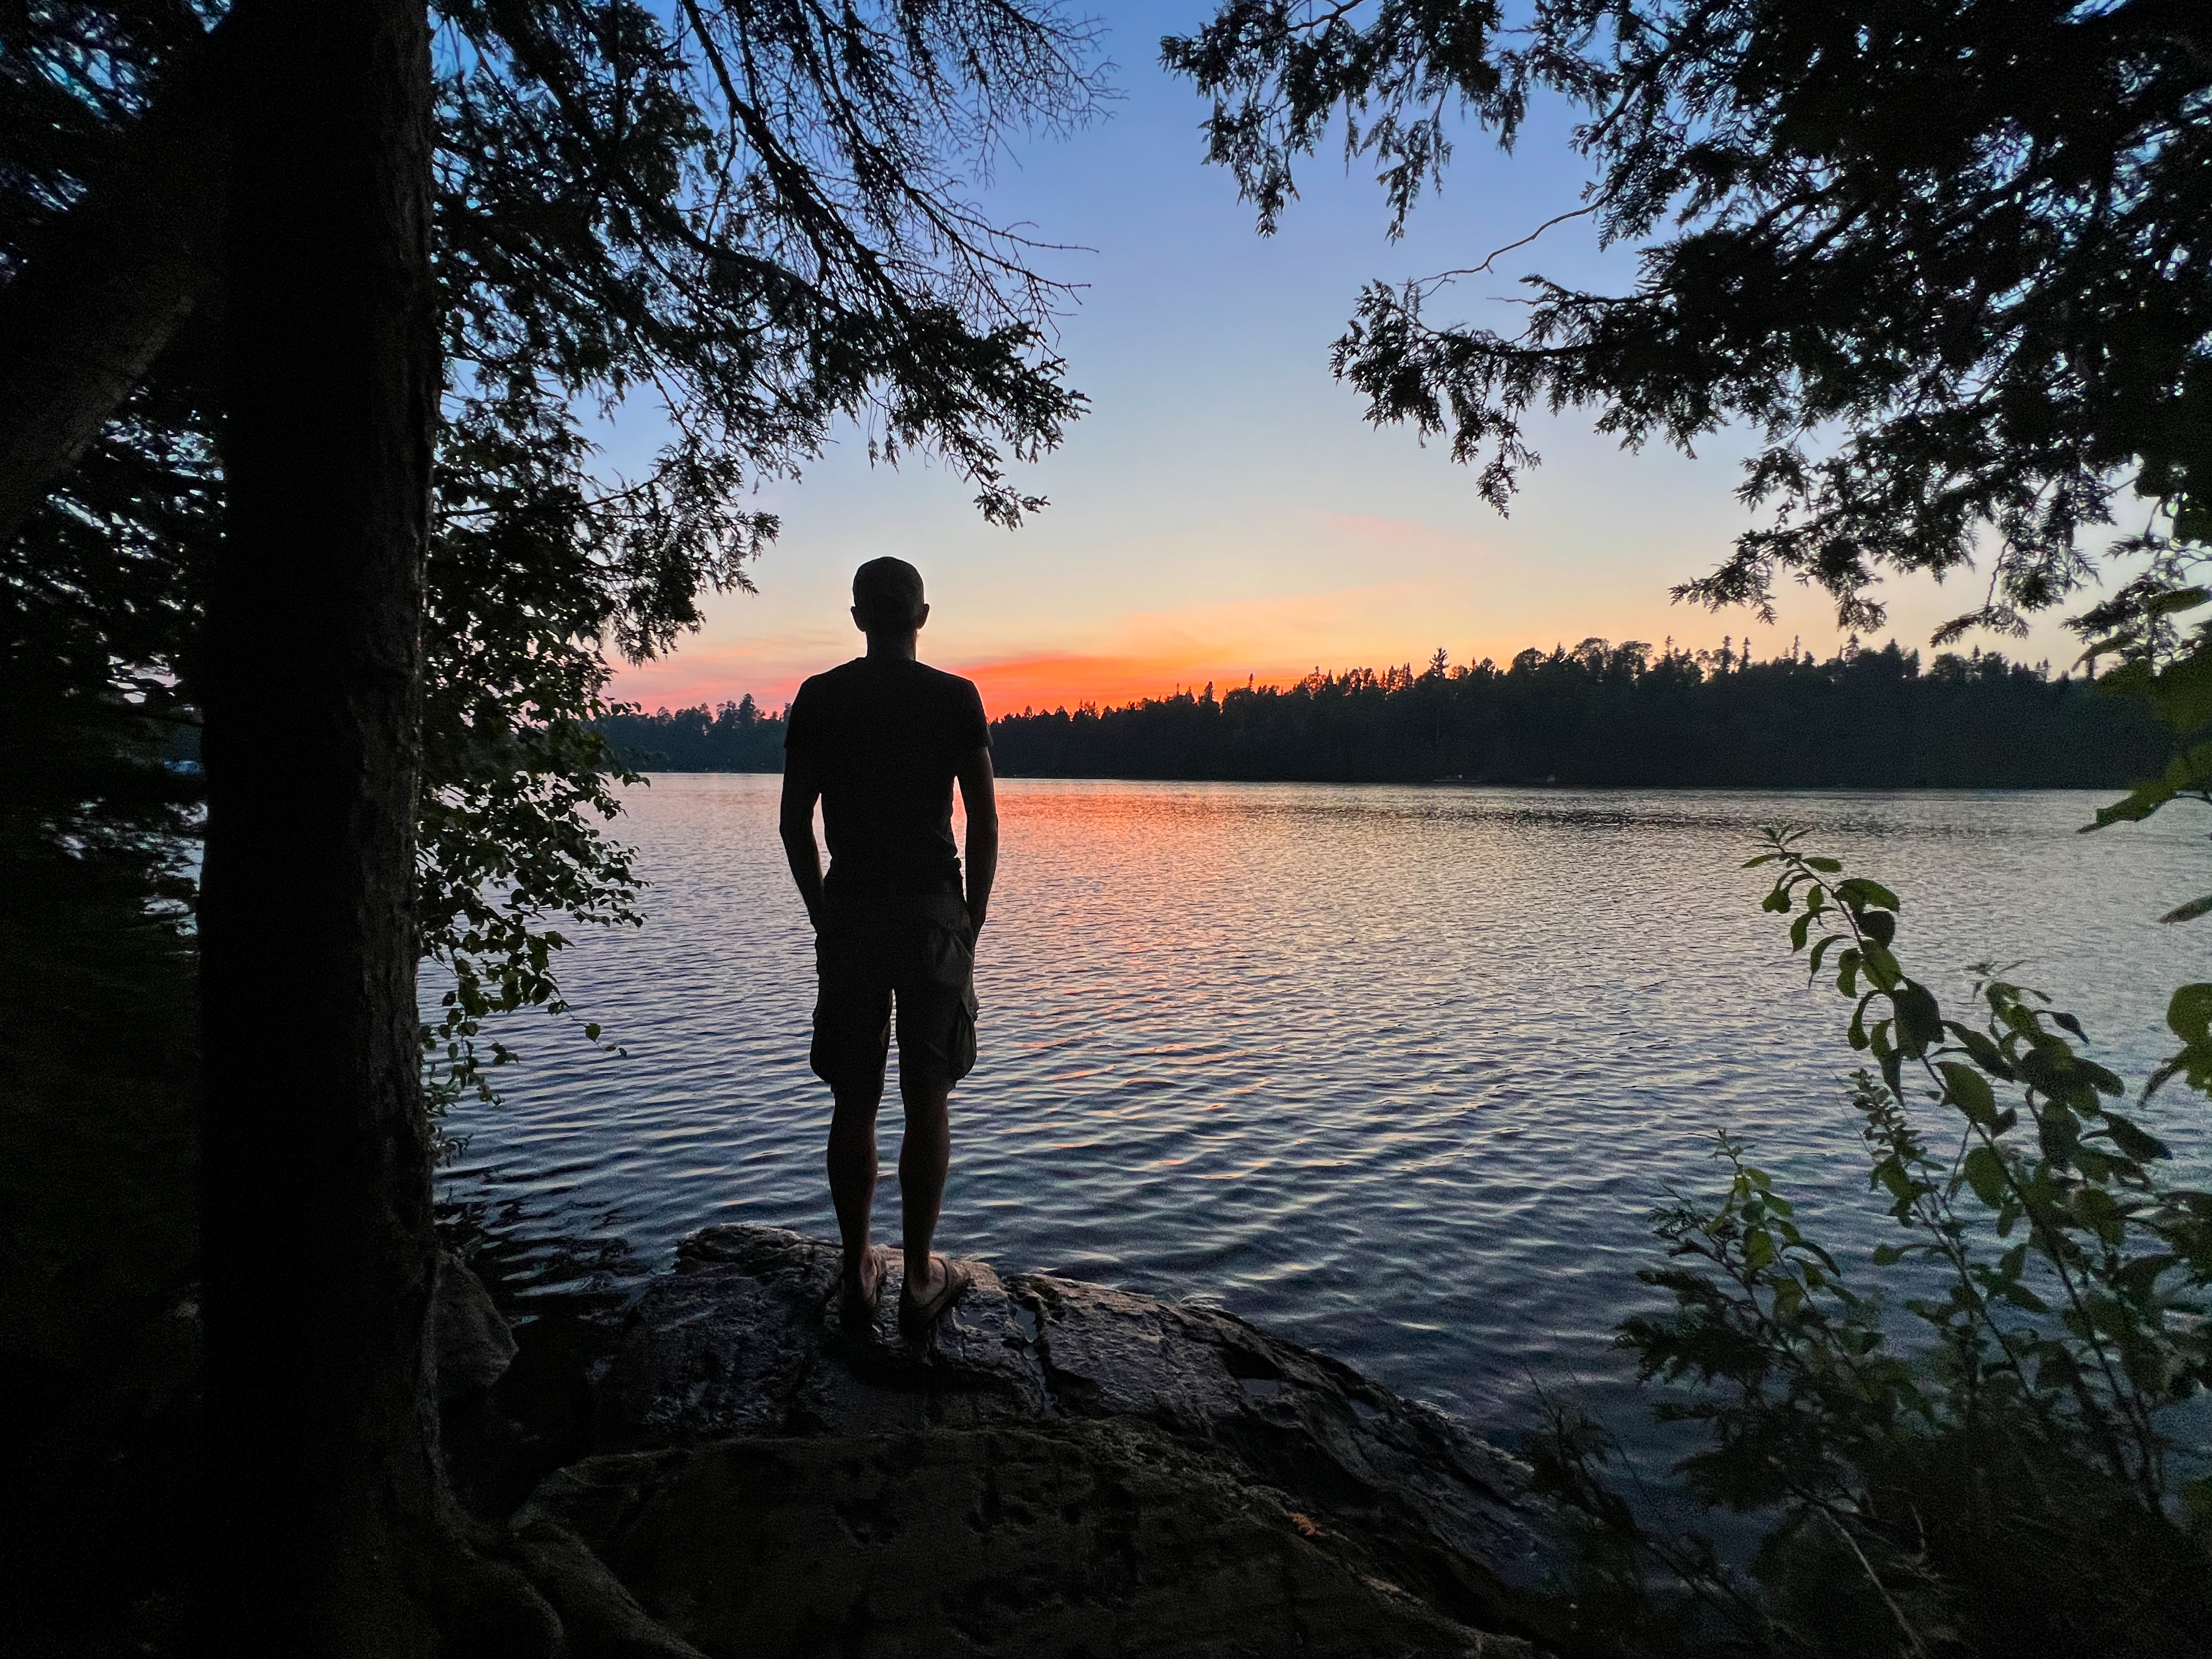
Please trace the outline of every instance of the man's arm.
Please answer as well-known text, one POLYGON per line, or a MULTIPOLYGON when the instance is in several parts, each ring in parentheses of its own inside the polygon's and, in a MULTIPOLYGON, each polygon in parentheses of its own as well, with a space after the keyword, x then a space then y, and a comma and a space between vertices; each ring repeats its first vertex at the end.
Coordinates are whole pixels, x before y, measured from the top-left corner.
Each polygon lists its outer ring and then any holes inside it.
POLYGON ((823 878, 813 822, 815 805, 821 793, 820 779, 812 766, 803 757, 787 750, 780 811, 780 832, 789 865, 810 921, 818 927, 823 893, 823 878))
POLYGON ((973 929, 979 933, 986 917, 998 860, 1000 830, 990 751, 987 745, 969 751, 955 769, 966 815, 965 866, 967 905, 973 929))

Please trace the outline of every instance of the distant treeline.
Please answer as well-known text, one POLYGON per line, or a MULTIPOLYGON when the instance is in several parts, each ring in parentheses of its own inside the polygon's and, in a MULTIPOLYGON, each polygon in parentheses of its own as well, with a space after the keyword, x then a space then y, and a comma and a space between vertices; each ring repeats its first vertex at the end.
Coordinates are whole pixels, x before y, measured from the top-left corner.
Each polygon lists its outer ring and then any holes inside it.
MULTIPOLYGON (((995 765, 1002 775, 1413 782, 1455 777, 1472 782, 1638 786, 2117 787, 2161 771, 2172 750, 2166 732, 2140 703, 1990 653, 1938 654, 1923 672, 1919 653, 1897 647, 1849 650, 1822 663, 1804 656, 1750 662, 1729 649, 1699 653, 1589 641, 1570 650, 1525 651, 1506 665, 1451 666, 1440 651, 1426 666, 1313 674, 1293 684, 1189 691, 1103 710, 1091 705, 1002 717, 992 725, 995 765)), ((610 716, 599 727, 629 765, 643 771, 781 772, 785 722, 747 696, 734 703, 610 716)))
POLYGON ((1823 663, 1802 655, 1752 663, 1730 649, 1698 653, 1593 640, 1571 649, 1524 651, 1510 664, 1451 667, 1440 650, 1426 667, 1314 674, 1294 684, 1188 692, 1103 710, 1090 706, 1004 717, 992 726, 997 769, 1006 775, 1356 781, 1428 781, 1620 786, 2115 787, 2162 771, 2172 750, 2167 734, 2142 704, 1993 653, 1938 654, 1924 673, 1917 651, 1850 648, 1823 663))
POLYGON ((626 763, 637 771, 715 772, 781 772, 785 725, 781 714, 761 710, 750 693, 737 702, 726 702, 712 710, 704 704, 672 713, 664 708, 651 715, 638 712, 609 716, 598 727, 626 763))

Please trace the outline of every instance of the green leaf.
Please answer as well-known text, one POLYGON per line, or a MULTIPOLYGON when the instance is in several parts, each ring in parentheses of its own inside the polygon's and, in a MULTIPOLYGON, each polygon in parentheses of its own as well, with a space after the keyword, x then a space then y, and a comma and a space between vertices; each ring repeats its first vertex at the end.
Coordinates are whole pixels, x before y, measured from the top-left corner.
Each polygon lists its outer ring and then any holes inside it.
POLYGON ((1984 1071, 2005 1080, 2014 1080, 2014 1071, 1996 1043, 1984 1034, 1954 1022, 1946 1021, 1945 1027, 1967 1051, 1984 1071))
POLYGON ((2139 1299, 2148 1297, 2154 1293, 2157 1279, 2163 1273, 2183 1264, 2183 1258, 2172 1254, 2155 1254, 2130 1260, 2115 1273, 2115 1279, 2130 1295, 2139 1299))
POLYGON ((2205 895, 2172 909, 2157 919, 2163 924, 2172 924, 2191 921, 2212 912, 2212 895, 2205 895))
POLYGON ((2039 1346, 2035 1385, 2039 1389, 2051 1391, 2069 1388, 2080 1379, 2080 1368, 2072 1355, 2057 1343, 2045 1343, 2039 1346))
POLYGON ((2119 1114, 2106 1111, 2103 1117, 2114 1143, 2124 1155, 2140 1163, 2170 1158, 2170 1152, 2163 1143, 2119 1114))
POLYGON ((1893 994, 1899 1046, 1908 1056, 1917 1058, 1924 1054, 1930 1044, 1940 1040, 1943 1028, 1937 1000, 1918 983, 1905 980, 1893 994))
POLYGON ((2212 498, 2198 491, 2182 495, 2175 502, 2172 510, 2172 534, 2177 540, 2212 543, 2212 498))
POLYGON ((2118 1096, 2124 1093, 2124 1085, 2118 1076, 2096 1062, 2078 1059, 2074 1061, 2074 1069, 2099 1091, 2108 1095, 2118 1096))
POLYGON ((2187 1044, 2212 1046, 2212 984, 2197 983, 2180 986, 2171 997, 2166 1020, 2170 1029, 2187 1044))
POLYGON ((1836 873, 1840 872, 1843 866, 1840 861, 1833 858, 1823 856, 1808 856, 1803 860, 1804 864, 1811 869, 1825 873, 1836 873))
POLYGON ((1836 890, 1838 897, 1852 908, 1874 908, 1894 912, 1901 910, 1901 905, 1895 895, 1881 884, 1864 878, 1852 878, 1837 884, 1836 890))
POLYGON ((2142 821, 2180 793, 2197 792, 2212 783, 2212 744, 2201 744, 2172 759, 2161 779, 2139 785, 2119 801, 2097 811, 2094 823, 2084 829, 2104 828, 2113 823, 2142 821))
POLYGON ((1977 1146, 1969 1151, 1964 1163, 1963 1170, 1966 1179, 1978 1198, 1984 1204, 1994 1207, 2002 1201, 2008 1189, 2008 1177, 2002 1161, 1996 1152, 1986 1146, 1977 1146))
POLYGON ((2097 658, 2117 654, 2139 643, 2139 636, 2133 632, 2124 632, 2109 635, 2090 644, 2075 660, 2075 665, 2091 662, 2097 658))
POLYGON ((2079 1220, 2108 1242, 2118 1243, 2124 1221, 2124 1215, 2120 1206, 2109 1193, 2098 1187, 2081 1187, 2073 1192, 2068 1200, 2068 1207, 2079 1220))
POLYGON ((1862 957, 1869 979, 1881 990, 1893 992, 1905 978, 1894 957, 1886 947, 1869 941, 1862 949, 1862 957))
MULTIPOLYGON (((2143 616, 2162 617, 2197 608, 2212 601, 2212 592, 2200 584, 2174 589, 2158 594, 2142 608, 2143 616)), ((2177 531, 2180 528, 2177 515, 2177 531)))
MULTIPOLYGON (((2190 653, 2159 670, 2151 679, 2150 699, 2160 719, 2177 732, 2185 735, 2195 733, 2212 720, 2212 650, 2201 641, 2190 653)), ((2158 605, 2166 600, 2184 600, 2174 608, 2189 609, 2203 603, 2203 590, 2180 590, 2155 602, 2151 609, 2159 615, 2158 605)))
POLYGON ((2148 817, 2179 793, 2176 788, 2162 782, 2149 782, 2138 786, 2118 802, 2097 809, 2093 823, 2081 826, 2080 833, 2088 833, 2118 823, 2140 821, 2148 817))
POLYGON ((2180 1488, 2182 1502, 2199 1533, 2212 1530, 2212 1475, 2185 1482, 2180 1488))
POLYGON ((1984 1076, 1972 1066, 1953 1060, 1938 1060, 1936 1067, 1945 1080, 1947 1097, 1971 1120, 1986 1126, 1993 1122, 1997 1113, 1993 1093, 1984 1076))

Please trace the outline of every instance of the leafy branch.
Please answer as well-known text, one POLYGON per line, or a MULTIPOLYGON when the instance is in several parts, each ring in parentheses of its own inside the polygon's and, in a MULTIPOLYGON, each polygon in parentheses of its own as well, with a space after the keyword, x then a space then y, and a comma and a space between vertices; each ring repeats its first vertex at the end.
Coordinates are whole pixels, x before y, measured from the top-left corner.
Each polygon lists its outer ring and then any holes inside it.
MULTIPOLYGON (((1778 1516, 1754 1559, 1756 1618, 1725 1611, 1696 1543, 1652 1538, 1602 1482, 1606 1442, 1588 1425, 1557 1419, 1536 1455, 1547 1487, 1614 1546, 1608 1570, 1618 1581, 1635 1558, 1656 1562, 1759 1651, 2001 1651, 2034 1638, 2067 1651, 2191 1651, 2212 1613, 2203 1547, 2212 1534, 2212 1479, 2193 1466, 2177 1474, 2170 1412, 2212 1387, 2212 1194, 2170 1182, 2167 1146, 2124 1110, 2122 1079, 2084 1054, 2088 1037, 2078 1018, 1987 963, 1975 969, 1976 1017, 1956 1019, 1899 959, 1901 902, 1890 889, 1803 848, 1803 830, 1774 828, 1749 864, 1774 872, 1762 908, 1788 921, 1793 953, 1850 1006, 1845 1039, 1867 1060, 1850 1078, 1872 1188, 1901 1231, 1849 1273, 1734 1137, 1718 1139, 1727 1184, 1714 1200, 1674 1199, 1651 1218, 1669 1260, 1638 1274, 1672 1299, 1669 1311, 1624 1320, 1617 1335, 1645 1379, 1674 1385, 1654 1410, 1659 1420, 1700 1425, 1710 1440, 1677 1466, 1704 1503, 1778 1516), (2027 1564, 2047 1559, 2069 1570, 2039 1576, 2027 1564)), ((2185 1046, 2142 1090, 2177 1079, 2202 1095, 2212 1080, 2212 984, 2177 991, 2167 1021, 2185 1046)))

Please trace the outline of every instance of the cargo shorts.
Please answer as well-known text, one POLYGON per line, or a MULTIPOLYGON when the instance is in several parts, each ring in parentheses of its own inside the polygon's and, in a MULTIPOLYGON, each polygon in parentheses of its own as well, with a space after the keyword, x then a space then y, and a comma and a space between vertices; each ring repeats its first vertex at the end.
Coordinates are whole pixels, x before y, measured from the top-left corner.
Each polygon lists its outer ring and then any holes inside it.
POLYGON ((973 988, 973 933, 964 901, 957 891, 933 894, 825 897, 816 939, 818 987, 810 1059, 814 1073, 840 1093, 878 1091, 883 1087, 895 1017, 902 1084, 948 1090, 967 1075, 975 1063, 977 1005, 973 988))

